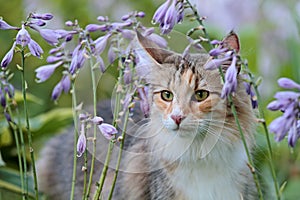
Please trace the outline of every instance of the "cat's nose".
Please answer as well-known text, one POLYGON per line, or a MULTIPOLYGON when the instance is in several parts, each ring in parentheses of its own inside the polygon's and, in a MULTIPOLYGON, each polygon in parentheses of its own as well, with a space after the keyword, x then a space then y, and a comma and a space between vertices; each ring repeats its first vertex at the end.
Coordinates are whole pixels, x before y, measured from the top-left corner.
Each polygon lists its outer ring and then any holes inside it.
POLYGON ((182 121, 183 119, 184 121, 185 117, 181 115, 171 115, 171 117, 178 126, 179 126, 182 121))

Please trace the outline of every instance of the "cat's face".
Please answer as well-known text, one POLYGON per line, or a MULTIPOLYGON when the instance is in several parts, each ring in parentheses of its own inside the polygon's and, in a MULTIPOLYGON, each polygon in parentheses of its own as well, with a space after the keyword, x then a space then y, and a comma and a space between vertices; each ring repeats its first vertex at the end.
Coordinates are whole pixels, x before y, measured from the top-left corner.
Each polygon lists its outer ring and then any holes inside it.
MULTIPOLYGON (((220 136, 222 140, 235 141, 240 138, 230 107, 226 99, 220 98, 223 85, 218 70, 205 70, 203 66, 211 57, 207 54, 199 54, 191 55, 187 58, 183 59, 181 55, 162 49, 157 48, 154 44, 144 38, 141 42, 148 55, 144 54, 143 57, 146 61, 144 71, 146 71, 145 77, 150 86, 149 94, 149 98, 151 102, 151 124, 156 127, 155 132, 163 137, 170 135, 177 135, 181 138, 194 138, 198 136, 204 136, 208 134, 220 136), (150 59, 144 58, 148 56, 150 59)), ((234 100, 237 109, 240 114, 240 119, 243 126, 246 130, 253 122, 253 114, 248 97, 242 83, 239 79, 239 82, 234 100)), ((239 49, 239 44, 234 45, 239 49)), ((222 69, 226 72, 226 66, 222 69)))

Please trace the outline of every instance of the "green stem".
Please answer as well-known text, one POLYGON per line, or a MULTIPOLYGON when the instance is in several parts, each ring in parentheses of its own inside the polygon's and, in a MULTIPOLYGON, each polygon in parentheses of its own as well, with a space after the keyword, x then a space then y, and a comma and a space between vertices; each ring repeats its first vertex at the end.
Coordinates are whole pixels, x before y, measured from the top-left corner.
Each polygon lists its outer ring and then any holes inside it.
MULTIPOLYGON (((273 159, 272 146, 270 140, 269 133, 265 119, 263 108, 261 105, 261 98, 260 94, 258 90, 258 86, 255 83, 254 78, 250 72, 248 74, 251 80, 251 83, 254 87, 255 92, 257 99, 258 104, 259 114, 260 119, 264 119, 262 120, 262 124, 266 138, 267 142, 268 150, 268 156, 270 159, 268 163, 270 168, 273 180, 275 190, 276 194, 277 200, 281 200, 281 196, 279 186, 278 184, 274 166, 273 163, 274 157, 273 159)), ((248 68, 247 65, 246 68, 248 68)))
POLYGON ((24 139, 21 120, 20 115, 18 108, 16 108, 16 114, 18 117, 18 124, 19 124, 18 128, 18 132, 20 137, 21 147, 21 152, 23 160, 24 174, 23 173, 24 179, 24 183, 25 193, 22 195, 26 197, 24 198, 27 199, 28 197, 28 182, 27 169, 27 165, 26 152, 24 139))
MULTIPOLYGON (((18 153, 18 160, 21 183, 22 193, 22 198, 23 200, 27 199, 25 187, 24 176, 24 172, 22 160, 22 150, 21 150, 19 138, 18 133, 18 126, 15 122, 11 121, 13 122, 9 122, 9 124, 13 131, 15 139, 17 151, 18 153)), ((12 120, 13 118, 12 112, 10 106, 8 108, 9 115, 11 116, 12 120)))
MULTIPOLYGON (((87 181, 87 164, 88 160, 87 156, 88 152, 87 154, 87 149, 86 147, 84 154, 84 180, 83 191, 82 200, 87 199, 89 199, 85 197, 87 193, 87 183, 86 185, 87 181)), ((86 122, 81 122, 85 124, 81 125, 83 126, 81 131, 84 131, 85 136, 87 139, 87 135, 86 133, 87 129, 86 128, 86 122)), ((80 134, 82 134, 81 132, 80 134)))
POLYGON ((70 200, 73 200, 74 198, 75 186, 76 180, 77 162, 77 148, 78 132, 78 128, 77 111, 77 100, 76 98, 75 83, 73 79, 72 84, 72 91, 71 89, 72 95, 72 108, 73 112, 74 128, 74 134, 73 141, 74 139, 73 152, 73 167, 72 184, 70 198, 70 200))
POLYGON ((129 114, 129 109, 127 109, 125 116, 125 120, 122 131, 122 139, 120 144, 120 148, 118 156, 118 160, 117 161, 115 173, 109 195, 108 200, 111 200, 112 198, 113 193, 115 186, 118 174, 121 161, 122 155, 124 144, 126 133, 127 126, 128 122, 129 114))
POLYGON ((95 195, 93 199, 96 200, 98 200, 100 196, 104 183, 106 176, 108 168, 108 164, 109 165, 112 152, 113 148, 115 144, 115 139, 112 139, 109 144, 104 166, 98 183, 98 187, 96 191, 95 195))
POLYGON ((24 106, 24 115, 26 122, 26 127, 28 138, 29 147, 33 173, 34 182, 34 186, 35 196, 36 200, 40 199, 39 198, 38 189, 37 176, 35 163, 34 150, 32 144, 32 134, 30 128, 30 124, 29 120, 28 109, 26 93, 26 88, 25 71, 25 57, 24 50, 21 51, 22 57, 22 71, 21 76, 22 86, 22 90, 24 106))
MULTIPOLYGON (((92 182, 94 169, 95 161, 96 148, 97 130, 97 125, 95 124, 93 124, 93 151, 92 155, 91 162, 90 172, 88 185, 87 194, 86 198, 89 199, 92 182)), ((94 71, 94 65, 91 57, 90 59, 90 66, 92 83, 93 99, 93 113, 94 117, 97 116, 97 96, 96 83, 96 79, 94 71)))

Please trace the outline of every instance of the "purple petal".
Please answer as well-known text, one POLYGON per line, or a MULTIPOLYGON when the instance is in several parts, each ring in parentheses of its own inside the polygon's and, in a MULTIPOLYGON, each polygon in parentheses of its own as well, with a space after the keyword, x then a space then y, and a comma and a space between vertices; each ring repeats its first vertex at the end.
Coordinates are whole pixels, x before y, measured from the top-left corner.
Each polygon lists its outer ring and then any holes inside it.
POLYGON ((16 44, 21 45, 23 47, 27 46, 31 40, 31 38, 27 30, 26 30, 24 25, 22 25, 22 27, 18 32, 16 36, 16 44))
POLYGON ((69 20, 65 22, 65 25, 69 27, 74 26, 74 23, 71 21, 69 20))
POLYGON ((171 0, 168 0, 160 6, 156 11, 154 14, 153 18, 153 22, 156 23, 162 23, 163 21, 163 19, 165 16, 169 7, 170 1, 171 0))
POLYGON ((14 50, 16 43, 17 42, 14 42, 12 47, 11 48, 6 54, 2 60, 1 62, 1 66, 2 68, 6 68, 11 62, 14 54, 14 50))
POLYGON ((84 152, 85 152, 86 148, 86 138, 83 132, 82 132, 79 137, 77 143, 77 156, 80 157, 81 157, 84 152))
POLYGON ((103 122, 104 121, 102 117, 95 116, 95 117, 91 119, 91 123, 92 122, 97 125, 101 125, 103 122))
POLYGON ((100 30, 104 32, 105 31, 109 30, 108 26, 106 25, 91 24, 88 24, 85 29, 86 30, 89 32, 94 32, 100 30))
POLYGON ((2 19, 0 19, 0 29, 5 30, 14 29, 15 30, 19 28, 17 27, 15 27, 10 25, 2 19))
POLYGON ((31 13, 30 17, 35 19, 50 20, 54 17, 53 16, 51 13, 42 13, 44 14, 36 13, 31 13))
POLYGON ((297 121, 295 121, 295 122, 290 129, 288 133, 288 144, 292 147, 294 147, 300 135, 297 129, 297 121))
POLYGON ((38 82, 43 82, 50 78, 50 77, 54 72, 56 68, 60 66, 60 65, 64 63, 62 62, 57 62, 59 63, 46 65, 40 67, 35 70, 37 79, 38 79, 38 82))
POLYGON ((104 50, 106 46, 108 38, 112 35, 108 34, 106 35, 105 35, 101 37, 100 37, 94 41, 96 53, 95 51, 96 54, 101 54, 104 50))
POLYGON ((145 13, 141 11, 140 11, 134 16, 142 18, 145 17, 145 13))
POLYGON ((106 123, 101 123, 103 124, 98 125, 98 127, 103 135, 109 140, 113 139, 118 132, 115 127, 111 125, 106 123))
POLYGON ((34 24, 41 27, 46 25, 46 22, 42 20, 38 19, 40 20, 37 20, 33 22, 29 23, 31 24, 34 24))
POLYGON ((140 88, 137 89, 140 100, 140 107, 143 113, 146 118, 149 117, 150 111, 150 105, 148 99, 148 87, 144 86, 146 87, 140 88))
POLYGON ((49 44, 54 46, 58 44, 59 43, 58 39, 60 38, 60 35, 55 32, 57 31, 50 29, 38 29, 38 30, 40 34, 46 42, 50 43, 49 44))
POLYGON ((127 85, 131 83, 132 79, 132 74, 131 70, 129 66, 126 66, 124 70, 124 77, 123 75, 124 80, 124 84, 127 85))
POLYGON ((276 99, 281 100, 294 100, 299 98, 300 97, 300 93, 295 92, 291 91, 280 91, 282 92, 277 92, 274 96, 276 99))
POLYGON ((148 39, 149 39, 158 45, 159 47, 166 48, 168 44, 166 40, 162 37, 154 33, 150 35, 149 34, 148 39))
POLYGON ((58 81, 58 83, 54 88, 52 92, 51 99, 52 97, 52 100, 56 101, 60 96, 62 92, 63 88, 60 81, 59 83, 58 81))
POLYGON ((280 87, 287 89, 296 89, 300 90, 300 84, 299 84, 292 80, 288 78, 280 78, 279 80, 278 78, 278 83, 280 87))
POLYGON ((135 36, 135 32, 133 30, 123 29, 121 31, 122 37, 127 39, 132 40, 135 36))
POLYGON ((114 47, 111 45, 108 51, 108 59, 110 64, 114 62, 117 56, 114 50, 114 47))
POLYGON ((30 51, 33 56, 40 57, 41 55, 42 53, 43 55, 43 51, 39 44, 32 39, 31 39, 28 45, 28 47, 30 51))
POLYGON ((126 14, 121 17, 122 21, 125 21, 129 19, 132 15, 133 14, 126 14))
POLYGON ((237 81, 236 77, 237 79, 237 74, 236 63, 237 59, 236 56, 234 56, 231 64, 227 70, 225 76, 225 81, 227 81, 231 83, 235 82, 237 81))
POLYGON ((220 58, 208 60, 204 66, 204 69, 208 70, 212 70, 216 69, 224 63, 224 62, 229 60, 231 58, 229 57, 222 57, 224 58, 220 58))
POLYGON ((64 92, 67 93, 70 91, 71 85, 71 81, 68 75, 64 75, 62 79, 61 80, 61 85, 64 92))
POLYGON ((217 56, 227 51, 229 49, 227 48, 222 48, 219 47, 215 48, 209 51, 209 55, 213 56, 217 56))
POLYGON ((98 21, 102 22, 106 22, 110 19, 106 16, 98 16, 97 19, 98 21))
POLYGON ((54 63, 58 61, 62 60, 62 57, 52 56, 48 56, 46 60, 48 63, 54 63))
POLYGON ((286 108, 291 102, 290 100, 276 100, 271 102, 267 105, 267 109, 271 110, 272 111, 281 110, 285 110, 286 108))
POLYGON ((99 63, 99 68, 102 73, 104 73, 106 69, 106 67, 103 60, 100 56, 97 56, 96 59, 97 59, 97 63, 99 63))

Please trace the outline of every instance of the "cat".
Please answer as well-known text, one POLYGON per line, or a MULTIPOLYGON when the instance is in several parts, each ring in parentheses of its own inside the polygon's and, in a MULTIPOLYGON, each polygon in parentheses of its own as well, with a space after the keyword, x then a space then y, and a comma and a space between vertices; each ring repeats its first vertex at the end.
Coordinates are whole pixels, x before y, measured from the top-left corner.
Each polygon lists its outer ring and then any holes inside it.
MULTIPOLYGON (((146 72, 144 78, 149 85, 150 116, 148 121, 140 125, 133 125, 126 138, 124 152, 113 198, 117 200, 245 200, 258 199, 252 175, 247 163, 246 153, 228 101, 220 97, 223 85, 218 70, 205 70, 203 66, 211 58, 207 53, 191 54, 184 58, 179 54, 159 47, 152 41, 137 33, 140 48, 138 53, 143 62, 142 71, 146 72)), ((59 200, 69 199, 71 187, 73 156, 73 133, 71 132, 57 136, 49 141, 41 153, 37 168, 40 188, 51 199, 59 200)), ((250 149, 254 148, 255 114, 251 106, 251 102, 244 88, 242 78, 238 74, 238 86, 233 100, 246 141, 250 149)), ((94 176, 97 181, 102 170, 108 142, 105 138, 97 138, 97 158, 94 176)), ((116 149, 113 154, 111 163, 103 189, 102 198, 106 199, 114 173, 115 160, 118 150, 116 149)), ((77 172, 78 176, 75 191, 75 199, 81 199, 83 177, 81 169, 83 162, 83 158, 79 158, 77 172)), ((229 47, 239 51, 239 41, 237 36, 232 33, 223 40, 229 47)), ((99 109, 102 117, 107 121, 112 120, 110 104, 106 102, 101 104, 99 109)), ((135 122, 141 121, 143 115, 135 110, 135 122)), ((229 65, 225 65, 221 67, 225 71, 229 65)), ((97 188, 93 183, 92 192, 97 188)))

